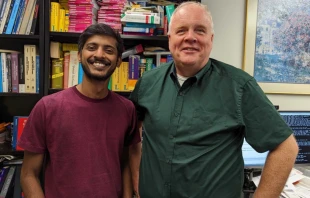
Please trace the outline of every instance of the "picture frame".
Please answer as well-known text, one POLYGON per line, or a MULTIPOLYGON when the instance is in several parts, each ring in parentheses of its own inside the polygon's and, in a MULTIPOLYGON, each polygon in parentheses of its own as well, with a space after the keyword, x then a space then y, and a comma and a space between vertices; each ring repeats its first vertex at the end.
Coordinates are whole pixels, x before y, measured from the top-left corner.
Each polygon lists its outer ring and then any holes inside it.
POLYGON ((244 51, 243 70, 250 74, 255 78, 262 89, 267 94, 287 94, 310 95, 310 8, 310 1, 288 0, 247 0, 247 4, 244 51))

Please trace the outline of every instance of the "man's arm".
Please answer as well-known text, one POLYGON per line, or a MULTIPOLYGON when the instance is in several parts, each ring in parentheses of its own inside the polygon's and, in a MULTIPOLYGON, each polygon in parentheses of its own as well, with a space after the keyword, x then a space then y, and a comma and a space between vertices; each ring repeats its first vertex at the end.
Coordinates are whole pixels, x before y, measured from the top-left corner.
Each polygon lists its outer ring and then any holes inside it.
MULTIPOLYGON (((132 176, 132 181, 134 193, 135 193, 136 197, 139 197, 139 174, 140 164, 142 152, 142 144, 140 141, 139 143, 132 145, 129 148, 129 160, 130 168, 132 176)), ((138 126, 140 134, 140 135, 142 141, 142 121, 138 121, 138 126)))
POLYGON ((33 153, 25 150, 24 154, 24 158, 22 167, 20 180, 23 192, 26 198, 44 198, 42 187, 41 188, 39 177, 44 157, 44 154, 33 153))
POLYGON ((282 191, 290 173, 294 165, 296 157, 298 153, 298 146, 295 139, 293 135, 291 135, 275 149, 269 152, 262 174, 261 178, 260 183, 254 194, 254 198, 272 198, 279 197, 281 192, 282 191))
POLYGON ((133 196, 133 188, 132 184, 131 173, 129 165, 129 151, 128 147, 126 147, 124 148, 123 161, 123 167, 122 171, 123 183, 123 198, 132 198, 133 196))

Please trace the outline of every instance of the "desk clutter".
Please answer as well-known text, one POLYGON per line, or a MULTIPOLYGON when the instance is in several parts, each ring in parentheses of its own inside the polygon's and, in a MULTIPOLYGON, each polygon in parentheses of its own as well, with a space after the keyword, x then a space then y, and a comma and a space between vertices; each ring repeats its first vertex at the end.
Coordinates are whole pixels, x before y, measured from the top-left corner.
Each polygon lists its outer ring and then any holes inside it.
MULTIPOLYGON (((281 194, 281 198, 310 198, 310 166, 305 166, 301 167, 297 166, 293 168, 291 172, 283 190, 281 194)), ((260 179, 261 175, 257 176, 253 176, 252 180, 256 187, 257 186, 258 186, 260 179)))

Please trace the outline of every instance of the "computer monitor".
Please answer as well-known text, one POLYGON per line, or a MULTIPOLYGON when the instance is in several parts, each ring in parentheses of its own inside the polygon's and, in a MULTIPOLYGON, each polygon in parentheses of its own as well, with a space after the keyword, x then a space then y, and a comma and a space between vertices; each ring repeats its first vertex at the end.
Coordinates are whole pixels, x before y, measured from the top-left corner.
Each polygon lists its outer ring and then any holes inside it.
POLYGON ((242 147, 242 153, 244 161, 244 164, 245 168, 261 168, 264 166, 268 153, 269 152, 260 153, 256 152, 246 141, 245 138, 242 147))
POLYGON ((310 163, 310 111, 279 111, 280 114, 289 127, 293 130, 296 139, 299 146, 299 153, 295 162, 295 164, 305 164, 309 165, 310 163))

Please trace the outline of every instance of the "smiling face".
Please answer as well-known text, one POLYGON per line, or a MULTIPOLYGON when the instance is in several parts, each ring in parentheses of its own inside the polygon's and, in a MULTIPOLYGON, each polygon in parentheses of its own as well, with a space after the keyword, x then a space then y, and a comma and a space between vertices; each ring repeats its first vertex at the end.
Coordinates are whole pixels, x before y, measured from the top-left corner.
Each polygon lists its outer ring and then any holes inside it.
POLYGON ((116 44, 118 42, 113 37, 100 35, 94 35, 87 40, 83 48, 79 54, 79 61, 81 62, 82 66, 85 76, 91 80, 101 81, 105 81, 109 79, 113 72, 114 72, 115 68, 119 66, 121 62, 121 58, 118 55, 116 44))
POLYGON ((211 21, 203 7, 194 4, 190 4, 179 9, 171 20, 170 28, 168 37, 169 39, 169 49, 172 54, 173 58, 175 62, 177 73, 183 76, 195 75, 199 70, 203 68, 208 61, 211 51, 213 43, 213 36, 211 25, 211 21))

